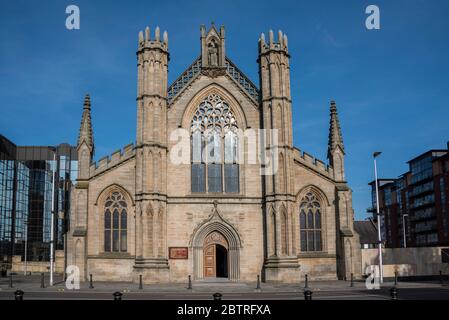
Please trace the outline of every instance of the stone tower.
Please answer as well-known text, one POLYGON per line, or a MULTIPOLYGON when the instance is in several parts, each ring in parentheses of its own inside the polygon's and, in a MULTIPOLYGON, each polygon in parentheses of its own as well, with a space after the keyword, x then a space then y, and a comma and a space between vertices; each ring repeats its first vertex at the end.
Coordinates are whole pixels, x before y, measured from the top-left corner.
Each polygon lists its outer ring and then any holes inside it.
POLYGON ((273 168, 272 173, 264 176, 264 198, 266 225, 266 248, 264 269, 266 281, 279 281, 289 278, 299 278, 298 265, 295 243, 295 233, 292 213, 295 196, 293 190, 293 158, 291 96, 290 91, 290 69, 287 37, 279 30, 277 42, 275 41, 273 31, 269 30, 268 44, 263 33, 259 40, 259 59, 258 57, 261 98, 261 120, 263 128, 267 130, 265 136, 266 146, 271 154, 269 167, 273 168))
POLYGON ((168 281, 169 269, 167 254, 166 237, 167 209, 166 211, 167 191, 166 164, 167 160, 167 134, 166 130, 167 120, 167 81, 169 54, 168 49, 168 36, 165 31, 161 39, 159 26, 155 30, 154 39, 151 39, 149 26, 144 33, 140 31, 137 55, 138 65, 137 118, 135 187, 136 217, 136 246, 135 277, 142 274, 147 282, 152 280, 161 282, 168 281))

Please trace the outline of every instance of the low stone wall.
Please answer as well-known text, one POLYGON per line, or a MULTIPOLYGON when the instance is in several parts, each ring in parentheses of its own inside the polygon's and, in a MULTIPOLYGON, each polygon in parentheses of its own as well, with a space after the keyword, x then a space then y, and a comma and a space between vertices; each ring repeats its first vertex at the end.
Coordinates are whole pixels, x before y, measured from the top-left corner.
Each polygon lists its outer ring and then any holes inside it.
POLYGON ((133 274, 134 258, 121 259, 95 258, 90 257, 87 262, 88 268, 86 278, 88 278, 91 273, 94 280, 101 281, 120 281, 129 282, 133 281, 133 274))
MULTIPOLYGON (((449 273, 449 263, 442 263, 441 250, 445 247, 417 247, 415 248, 387 248, 382 250, 383 268, 384 277, 394 277, 395 272, 398 272, 398 276, 425 276, 438 275, 440 270, 445 274, 449 273)), ((366 275, 367 267, 373 265, 378 265, 378 249, 362 249, 362 273, 366 275)))
MULTIPOLYGON (((33 273, 45 273, 50 271, 50 261, 27 261, 26 271, 33 273)), ((55 273, 64 273, 64 251, 58 249, 55 253, 55 273)), ((12 261, 12 265, 11 272, 15 272, 17 273, 25 271, 25 263, 20 256, 13 256, 12 261)))
POLYGON ((304 257, 300 257, 300 274, 301 280, 304 280, 304 276, 307 274, 311 280, 317 280, 321 281, 326 280, 337 280, 337 261, 335 257, 309 258, 304 257))

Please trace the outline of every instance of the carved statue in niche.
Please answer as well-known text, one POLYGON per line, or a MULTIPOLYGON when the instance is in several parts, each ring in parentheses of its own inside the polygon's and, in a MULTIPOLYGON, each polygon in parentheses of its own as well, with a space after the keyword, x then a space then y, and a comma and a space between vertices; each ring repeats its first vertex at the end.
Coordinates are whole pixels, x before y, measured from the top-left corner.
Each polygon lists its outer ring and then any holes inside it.
POLYGON ((213 40, 209 43, 208 48, 208 62, 209 66, 213 67, 217 67, 218 65, 218 48, 216 42, 215 44, 215 40, 213 40))

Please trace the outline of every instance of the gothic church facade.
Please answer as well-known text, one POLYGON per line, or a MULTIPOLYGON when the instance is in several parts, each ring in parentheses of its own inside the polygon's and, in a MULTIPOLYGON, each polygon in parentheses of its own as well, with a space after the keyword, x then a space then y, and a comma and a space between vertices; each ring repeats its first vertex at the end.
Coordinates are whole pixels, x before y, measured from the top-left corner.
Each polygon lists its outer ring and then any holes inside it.
POLYGON ((209 30, 201 26, 201 54, 174 83, 168 86, 167 78, 169 57, 167 32, 161 35, 158 27, 152 37, 148 27, 139 34, 137 57, 137 142, 93 163, 94 140, 92 128, 90 96, 85 98, 78 143, 79 168, 77 182, 72 194, 71 217, 67 246, 68 265, 79 266, 81 278, 85 280, 91 273, 97 281, 138 281, 140 275, 145 283, 186 282, 189 274, 195 282, 223 277, 232 281, 254 281, 259 274, 263 281, 297 282, 307 273, 312 279, 342 279, 361 274, 361 262, 358 236, 354 230, 351 191, 345 180, 345 153, 335 101, 330 103, 330 122, 327 164, 294 147, 292 141, 292 104, 290 90, 290 68, 287 36, 280 31, 276 38, 271 30, 267 40, 262 33, 259 42, 259 86, 254 85, 225 55, 225 28, 212 26, 209 30), (248 161, 255 155, 242 147, 242 138, 235 132, 263 129, 263 149, 277 155, 277 169, 271 174, 262 174, 264 163, 248 161), (171 140, 171 133, 182 128, 190 135, 190 157, 188 163, 174 163, 171 156, 177 141, 171 140), (277 132, 276 142, 271 136, 273 129, 277 132))

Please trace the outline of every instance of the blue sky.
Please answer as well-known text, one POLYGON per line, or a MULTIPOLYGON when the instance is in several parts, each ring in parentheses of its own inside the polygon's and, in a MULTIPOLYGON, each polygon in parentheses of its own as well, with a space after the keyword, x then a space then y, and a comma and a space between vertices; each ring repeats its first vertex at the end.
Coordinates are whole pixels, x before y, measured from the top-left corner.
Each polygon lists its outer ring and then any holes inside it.
POLYGON ((135 140, 136 106, 136 51, 138 30, 158 25, 169 34, 171 59, 169 67, 169 81, 173 81, 199 54, 199 26, 214 21, 216 25, 226 25, 226 54, 257 84, 257 41, 261 32, 280 29, 288 35, 291 58, 294 142, 297 147, 321 159, 326 159, 330 99, 335 99, 338 106, 347 155, 346 160, 347 177, 352 189, 356 218, 364 219, 370 203, 370 190, 367 184, 373 177, 371 152, 379 150, 384 152, 379 161, 379 169, 381 177, 396 177, 407 170, 406 161, 431 148, 444 148, 449 137, 449 2, 445 0, 333 1, 235 1, 80 1, 12 1, 0 0, 0 132, 19 145, 51 145, 63 142, 76 143, 84 93, 91 93, 97 159, 106 155, 135 140), (65 7, 71 4, 79 5, 81 13, 81 30, 70 31, 65 28, 65 7), (370 4, 379 5, 381 12, 381 30, 368 31, 365 27, 365 8, 370 4))

